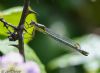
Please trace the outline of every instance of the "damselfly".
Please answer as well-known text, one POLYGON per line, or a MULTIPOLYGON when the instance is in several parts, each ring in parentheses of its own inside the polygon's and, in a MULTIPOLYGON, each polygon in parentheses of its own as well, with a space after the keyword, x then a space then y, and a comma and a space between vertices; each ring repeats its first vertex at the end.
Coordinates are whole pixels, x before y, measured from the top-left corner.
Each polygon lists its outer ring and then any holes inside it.
POLYGON ((59 35, 55 33, 45 26, 41 24, 37 23, 36 24, 33 20, 30 24, 30 25, 35 27, 35 30, 37 30, 43 33, 48 35, 58 41, 76 50, 82 54, 86 56, 88 55, 88 52, 85 51, 81 49, 80 45, 77 43, 68 38, 66 38, 66 40, 59 35))

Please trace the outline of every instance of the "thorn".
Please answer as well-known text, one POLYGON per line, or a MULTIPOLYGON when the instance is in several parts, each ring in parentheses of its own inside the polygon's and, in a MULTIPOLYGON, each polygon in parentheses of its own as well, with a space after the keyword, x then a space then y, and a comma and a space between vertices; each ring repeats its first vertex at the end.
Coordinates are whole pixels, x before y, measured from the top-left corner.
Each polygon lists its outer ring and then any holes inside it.
POLYGON ((9 31, 5 33, 9 34, 13 33, 8 30, 9 31))
POLYGON ((12 46, 18 48, 19 48, 18 45, 12 44, 8 46, 12 46))
POLYGON ((24 27, 24 31, 28 33, 26 29, 24 27))
POLYGON ((38 13, 32 10, 29 10, 29 14, 33 13, 34 14, 38 15, 38 13))

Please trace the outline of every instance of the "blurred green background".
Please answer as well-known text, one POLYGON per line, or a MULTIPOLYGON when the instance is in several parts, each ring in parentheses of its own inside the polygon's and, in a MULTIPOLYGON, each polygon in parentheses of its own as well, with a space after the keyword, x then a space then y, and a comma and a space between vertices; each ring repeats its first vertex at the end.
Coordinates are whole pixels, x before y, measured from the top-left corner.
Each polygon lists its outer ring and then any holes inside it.
MULTIPOLYGON (((46 26, 62 36, 67 37, 69 37, 77 42, 78 42, 81 44, 82 48, 89 52, 91 54, 87 57, 85 57, 78 53, 79 52, 74 51, 70 48, 65 46, 54 40, 48 37, 48 36, 36 31, 35 36, 32 41, 29 42, 29 46, 33 48, 40 59, 46 67, 47 73, 100 73, 100 53, 99 55, 100 47, 100 36, 99 38, 100 32, 100 0, 31 0, 31 5, 33 10, 37 12, 37 21, 42 24, 46 25, 46 26)), ((23 0, 0 0, 0 11, 13 7, 18 6, 22 6, 23 4, 23 0)))

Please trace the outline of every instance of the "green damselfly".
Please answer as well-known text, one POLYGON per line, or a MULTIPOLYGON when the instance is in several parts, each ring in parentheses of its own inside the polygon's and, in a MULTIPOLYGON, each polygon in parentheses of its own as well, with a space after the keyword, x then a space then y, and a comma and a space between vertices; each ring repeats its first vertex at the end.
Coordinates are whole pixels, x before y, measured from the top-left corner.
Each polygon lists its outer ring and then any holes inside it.
POLYGON ((68 38, 65 39, 63 38, 59 35, 55 33, 45 26, 41 24, 37 23, 33 21, 30 23, 30 25, 35 27, 35 30, 37 30, 43 33, 48 35, 54 39, 72 48, 76 50, 82 54, 86 56, 88 55, 88 52, 85 51, 81 49, 80 45, 72 40, 68 38))

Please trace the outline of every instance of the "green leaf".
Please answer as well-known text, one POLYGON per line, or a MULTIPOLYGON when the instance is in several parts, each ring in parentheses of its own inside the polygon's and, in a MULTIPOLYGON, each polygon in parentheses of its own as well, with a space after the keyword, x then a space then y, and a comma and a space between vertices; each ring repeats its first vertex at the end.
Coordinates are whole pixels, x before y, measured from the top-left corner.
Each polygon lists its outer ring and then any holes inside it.
MULTIPOLYGON (((28 60, 31 61, 29 60, 37 62, 40 67, 41 71, 41 73, 46 73, 45 68, 43 64, 41 62, 34 51, 35 50, 32 50, 26 43, 25 46, 25 57, 28 62, 28 60)), ((16 44, 16 42, 8 42, 10 41, 6 39, 4 40, 0 40, 0 52, 3 52, 1 53, 6 54, 12 52, 19 52, 17 48, 9 45, 14 44, 16 44)))
POLYGON ((64 55, 50 61, 48 64, 48 68, 52 70, 59 68, 64 68, 70 66, 78 65, 84 63, 85 62, 84 59, 85 61, 84 57, 80 56, 81 55, 70 54, 66 54, 64 55))
MULTIPOLYGON (((18 26, 21 16, 23 7, 22 9, 22 7, 15 7, 2 11, 0 11, 0 18, 4 18, 5 21, 13 25, 18 26)), ((32 36, 32 34, 34 27, 29 28, 25 29, 29 32, 27 33, 25 32, 24 36, 25 40, 24 38, 25 43, 27 43, 31 40, 32 36)), ((2 22, 0 22, 0 35, 2 35, 7 36, 8 34, 7 33, 7 29, 4 27, 2 22)), ((34 14, 29 14, 26 19, 26 21, 24 22, 27 22, 28 24, 32 21, 30 20, 34 20, 36 23, 36 15, 34 14)), ((12 32, 14 30, 10 28, 9 28, 12 32)), ((28 25, 25 23, 25 24, 26 28, 28 25)))

